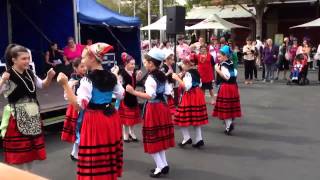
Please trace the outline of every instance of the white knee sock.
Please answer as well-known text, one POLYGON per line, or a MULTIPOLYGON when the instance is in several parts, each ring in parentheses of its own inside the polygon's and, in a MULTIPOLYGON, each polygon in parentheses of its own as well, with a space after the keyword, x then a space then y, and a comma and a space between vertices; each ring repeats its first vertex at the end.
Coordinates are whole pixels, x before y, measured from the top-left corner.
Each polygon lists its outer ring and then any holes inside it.
POLYGON ((162 160, 159 152, 157 153, 151 154, 151 155, 153 158, 155 162, 157 167, 156 168, 154 174, 156 174, 160 172, 161 172, 161 171, 165 166, 162 160))
POLYGON ((187 127, 181 127, 181 131, 183 136, 183 142, 181 143, 184 143, 188 140, 190 139, 190 135, 189 131, 187 127))
POLYGON ((195 137, 196 142, 200 142, 198 141, 203 140, 202 135, 201 126, 196 126, 194 127, 195 131, 196 139, 195 137))
POLYGON ((164 165, 164 166, 168 166, 168 164, 166 158, 165 150, 159 152, 160 154, 160 156, 164 165))
POLYGON ((227 130, 229 130, 230 126, 232 123, 232 119, 229 119, 225 121, 226 129, 227 130))
POLYGON ((124 140, 128 140, 128 132, 127 130, 126 132, 127 126, 123 125, 123 138, 124 140))
POLYGON ((78 159, 78 154, 79 148, 77 143, 75 143, 74 142, 73 147, 71 154, 74 158, 78 159))
POLYGON ((130 126, 128 127, 129 129, 129 133, 133 139, 137 139, 137 138, 134 131, 134 126, 130 126))

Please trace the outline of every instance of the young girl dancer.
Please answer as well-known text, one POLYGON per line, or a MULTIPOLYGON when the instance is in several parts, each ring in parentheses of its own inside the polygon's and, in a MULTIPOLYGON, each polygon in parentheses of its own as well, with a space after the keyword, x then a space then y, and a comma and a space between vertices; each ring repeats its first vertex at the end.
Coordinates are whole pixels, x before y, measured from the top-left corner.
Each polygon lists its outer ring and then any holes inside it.
POLYGON ((55 75, 55 73, 52 68, 47 72, 47 76, 45 80, 41 80, 29 69, 30 55, 27 48, 16 44, 12 44, 7 47, 5 54, 6 64, 7 71, 3 73, 0 82, 0 93, 3 93, 8 100, 8 104, 4 108, 1 126, 1 134, 3 138, 4 161, 9 164, 23 165, 21 168, 31 171, 31 166, 33 160, 42 160, 46 159, 46 155, 44 138, 40 116, 39 106, 36 93, 38 88, 48 87, 55 75))
POLYGON ((220 53, 218 55, 220 62, 219 64, 216 64, 215 69, 218 75, 217 79, 217 83, 219 87, 216 103, 212 116, 217 117, 225 123, 225 135, 231 135, 231 133, 234 128, 233 122, 236 117, 241 117, 241 113, 240 100, 239 92, 236 80, 237 76, 237 71, 234 67, 232 61, 230 60, 231 52, 229 46, 225 45, 220 49, 220 53))
MULTIPOLYGON (((79 110, 75 108, 72 104, 69 104, 67 108, 66 115, 66 119, 65 117, 61 138, 61 140, 68 142, 74 143, 72 151, 70 156, 73 161, 74 159, 74 161, 78 159, 78 145, 79 144, 75 143, 76 137, 76 129, 78 116, 79 114, 79 110)), ((87 71, 86 67, 82 62, 81 64, 81 59, 77 59, 79 60, 74 61, 72 65, 74 69, 74 73, 72 74, 68 84, 73 90, 73 92, 77 93, 76 92, 79 86, 79 83, 82 77, 84 77, 87 71)))
POLYGON ((211 61, 212 63, 212 56, 207 51, 207 47, 205 46, 201 46, 200 49, 200 54, 198 54, 197 59, 198 65, 198 69, 202 83, 201 89, 205 92, 205 90, 209 90, 210 95, 212 99, 212 105, 214 102, 214 98, 213 85, 214 75, 212 66, 211 61))
POLYGON ((102 64, 103 56, 112 49, 112 46, 104 43, 96 43, 86 48, 82 54, 82 61, 86 66, 90 72, 88 75, 80 80, 80 85, 77 91, 77 97, 68 84, 67 76, 62 73, 60 73, 57 79, 64 89, 68 99, 68 101, 76 107, 84 110, 81 130, 80 133, 79 156, 77 172, 77 178, 81 180, 84 179, 99 179, 114 180, 121 176, 122 172, 123 156, 123 148, 120 117, 114 108, 111 103, 113 93, 116 98, 123 98, 124 90, 121 84, 117 82, 117 78, 116 75, 107 70, 103 70, 102 64))
MULTIPOLYGON (((134 132, 134 126, 139 123, 141 122, 139 105, 137 97, 127 92, 126 91, 123 101, 121 101, 119 109, 119 113, 123 126, 123 138, 124 142, 131 142, 129 141, 137 142, 138 140, 134 132)), ((136 72, 135 69, 135 59, 131 56, 124 52, 123 54, 122 52, 122 60, 125 67, 119 71, 120 79, 124 88, 129 84, 135 88, 136 86, 136 82, 140 80, 141 78, 141 73, 140 71, 136 72)))
MULTIPOLYGON (((173 91, 174 82, 175 83, 173 79, 172 78, 173 69, 174 59, 174 55, 173 51, 169 50, 164 50, 165 58, 165 60, 161 68, 161 70, 167 77, 170 86, 173 91)), ((171 114, 174 115, 176 111, 176 109, 174 99, 174 93, 172 90, 171 94, 166 96, 167 98, 167 103, 170 109, 171 114)))
POLYGON ((159 66, 164 59, 164 53, 160 49, 154 48, 149 51, 146 57, 146 68, 149 72, 148 76, 145 83, 145 93, 134 90, 134 89, 131 85, 127 85, 126 90, 128 92, 135 96, 143 98, 148 100, 145 106, 144 120, 143 127, 143 135, 144 151, 149 154, 153 157, 156 164, 156 168, 152 170, 150 176, 154 178, 158 178, 163 174, 169 173, 169 167, 167 162, 165 153, 167 149, 175 146, 174 137, 174 129, 170 112, 169 108, 165 101, 165 95, 169 95, 172 91, 167 81, 165 74, 159 70, 159 66))
POLYGON ((180 126, 183 136, 183 141, 178 146, 183 147, 188 144, 192 144, 192 140, 189 133, 188 126, 194 126, 196 136, 195 140, 195 144, 193 144, 193 147, 198 148, 205 145, 202 137, 201 126, 207 124, 208 124, 208 118, 205 100, 204 92, 200 89, 201 83, 201 79, 199 74, 196 68, 195 69, 195 64, 193 60, 187 59, 183 61, 182 68, 185 72, 184 76, 182 80, 180 78, 177 74, 173 74, 173 78, 184 88, 184 92, 182 96, 182 100, 178 106, 174 121, 176 125, 180 126))

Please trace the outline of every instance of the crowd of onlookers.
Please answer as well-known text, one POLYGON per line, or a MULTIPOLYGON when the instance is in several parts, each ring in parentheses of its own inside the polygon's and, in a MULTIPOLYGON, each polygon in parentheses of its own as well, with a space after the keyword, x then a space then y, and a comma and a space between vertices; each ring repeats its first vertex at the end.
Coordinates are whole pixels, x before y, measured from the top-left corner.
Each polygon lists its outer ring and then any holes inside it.
MULTIPOLYGON (((282 44, 278 45, 274 44, 272 39, 267 39, 262 41, 260 37, 253 39, 249 37, 246 40, 246 44, 241 48, 234 43, 232 39, 223 37, 219 38, 211 35, 210 42, 206 42, 204 38, 201 37, 196 40, 193 39, 189 40, 185 40, 183 36, 178 37, 177 46, 177 57, 179 61, 185 58, 189 58, 193 53, 198 54, 200 53, 200 47, 205 46, 208 52, 212 57, 212 65, 219 62, 217 54, 223 45, 229 45, 232 51, 232 56, 231 58, 236 68, 239 63, 243 64, 244 70, 245 84, 251 84, 255 81, 260 81, 272 83, 277 80, 291 80, 296 78, 298 72, 299 78, 303 78, 307 79, 308 71, 318 69, 318 81, 320 81, 320 71, 319 67, 320 63, 320 47, 312 46, 309 39, 306 37, 301 40, 299 40, 291 34, 289 37, 284 37, 282 44), (261 70, 261 76, 258 78, 258 71, 261 70)), ((166 41, 160 44, 159 41, 151 43, 151 47, 157 46, 162 49, 173 49, 173 43, 166 41)), ((144 43, 145 47, 148 43, 144 43)))

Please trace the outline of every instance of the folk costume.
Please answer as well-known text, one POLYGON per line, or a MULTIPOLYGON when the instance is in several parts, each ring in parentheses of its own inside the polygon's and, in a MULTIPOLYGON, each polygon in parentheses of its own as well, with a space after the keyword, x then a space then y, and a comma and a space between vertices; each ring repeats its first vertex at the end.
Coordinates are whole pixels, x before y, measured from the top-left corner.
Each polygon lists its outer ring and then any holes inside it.
MULTIPOLYGON (((234 129, 233 120, 236 118, 241 117, 241 112, 240 97, 238 87, 236 80, 237 76, 237 70, 234 68, 233 63, 229 58, 228 60, 220 63, 220 69, 223 73, 224 77, 218 74, 217 81, 219 88, 217 96, 216 104, 213 111, 212 115, 218 118, 225 123, 226 127, 226 133, 230 136, 230 132, 234 129)), ((230 50, 228 46, 225 46, 220 49, 221 53, 227 56, 230 56, 230 50)))
POLYGON ((20 164, 29 163, 35 160, 42 160, 46 159, 45 142, 42 128, 43 125, 40 118, 40 111, 36 93, 38 88, 42 88, 44 82, 39 78, 29 69, 25 71, 21 74, 12 68, 7 71, 10 75, 9 79, 0 89, 0 93, 3 93, 6 99, 8 99, 8 104, 4 108, 1 125, 1 134, 3 139, 4 161, 9 164, 20 164))
MULTIPOLYGON (((183 78, 184 86, 185 86, 183 95, 181 100, 178 106, 174 121, 176 125, 180 127, 183 135, 183 141, 179 145, 182 147, 188 144, 193 144, 189 132, 188 127, 192 126, 195 128, 196 136, 196 142, 193 147, 199 147, 204 145, 203 138, 202 140, 201 126, 208 124, 208 118, 206 105, 204 92, 201 89, 201 80, 200 75, 197 69, 191 68, 185 74, 183 78)), ((190 63, 189 60, 185 60, 184 63, 190 63)))
MULTIPOLYGON (((119 109, 119 113, 123 126, 123 137, 125 142, 129 142, 129 140, 131 140, 135 142, 138 141, 138 140, 135 135, 133 130, 133 126, 138 124, 142 121, 141 120, 140 110, 137 97, 127 92, 126 91, 124 98, 120 103, 119 109), (127 127, 129 132, 126 131, 127 127)), ((136 86, 137 81, 136 78, 136 71, 128 71, 124 68, 120 69, 119 74, 120 80, 124 88, 128 85, 131 85, 134 89, 136 86)), ((134 58, 126 53, 122 53, 122 59, 124 64, 127 64, 134 58)))
MULTIPOLYGON (((83 111, 82 124, 80 135, 79 151, 78 156, 79 156, 77 172, 77 177, 79 180, 94 179, 115 180, 122 175, 123 155, 123 149, 121 125, 121 121, 118 113, 111 103, 113 94, 118 99, 123 98, 124 90, 121 84, 117 82, 117 77, 109 71, 96 69, 92 71, 85 77, 81 79, 79 87, 77 91, 77 102, 83 111)), ((89 46, 88 51, 94 55, 98 61, 102 61, 103 55, 113 47, 104 43, 97 43, 89 46)))

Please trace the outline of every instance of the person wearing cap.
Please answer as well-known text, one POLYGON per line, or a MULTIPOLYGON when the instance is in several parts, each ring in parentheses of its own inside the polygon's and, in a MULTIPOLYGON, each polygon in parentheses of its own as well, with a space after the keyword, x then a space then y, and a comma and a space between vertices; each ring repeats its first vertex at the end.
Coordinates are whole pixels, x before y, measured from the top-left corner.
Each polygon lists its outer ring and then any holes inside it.
POLYGON ((252 84, 253 82, 252 83, 254 73, 255 61, 255 57, 256 51, 255 47, 252 43, 252 40, 249 36, 246 40, 247 44, 243 47, 243 52, 244 56, 243 57, 244 61, 245 77, 245 84, 252 84))
POLYGON ((193 145, 191 145, 195 148, 199 148, 205 145, 203 141, 201 127, 204 125, 208 124, 208 117, 204 93, 201 88, 201 77, 195 65, 195 61, 192 59, 185 59, 182 64, 182 68, 185 73, 182 79, 175 73, 172 76, 179 84, 184 90, 182 97, 177 109, 174 120, 175 124, 180 127, 183 137, 182 142, 178 144, 182 148, 189 144, 192 144, 192 140, 189 131, 188 127, 194 127, 196 137, 193 145))
POLYGON ((169 173, 169 167, 166 156, 166 151, 170 148, 175 146, 174 135, 174 130, 171 113, 166 101, 166 95, 170 95, 172 91, 172 87, 170 86, 164 73, 159 70, 160 66, 164 59, 165 55, 162 50, 156 48, 152 48, 148 53, 145 58, 146 58, 146 68, 149 74, 145 82, 145 92, 136 91, 131 85, 126 85, 126 91, 131 94, 140 98, 147 99, 144 109, 143 121, 143 129, 142 133, 143 135, 144 151, 152 156, 156 164, 156 168, 151 170, 150 177, 157 178, 169 173))
MULTIPOLYGON (((169 84, 173 90, 174 85, 175 81, 172 78, 173 69, 174 59, 174 52, 171 50, 166 49, 162 51, 165 53, 165 58, 164 62, 161 67, 160 69, 167 77, 169 84)), ((171 91, 173 92, 169 95, 167 95, 167 101, 169 108, 170 106, 170 111, 172 115, 174 115, 176 111, 176 108, 174 100, 174 91, 171 91)))
POLYGON ((62 73, 59 74, 57 79, 58 83, 62 86, 65 91, 68 101, 81 111, 84 110, 82 114, 78 115, 82 117, 82 124, 80 134, 79 152, 78 155, 79 158, 77 172, 77 179, 81 180, 86 179, 98 179, 115 180, 122 175, 123 159, 123 149, 121 125, 121 121, 117 111, 116 111, 111 103, 113 94, 118 99, 122 99, 124 94, 124 89, 117 79, 117 68, 113 73, 103 69, 102 64, 103 56, 110 51, 113 47, 104 43, 96 43, 84 49, 82 56, 82 61, 86 66, 90 73, 85 77, 80 80, 80 85, 77 91, 77 95, 74 94, 72 90, 68 85, 68 79, 66 75, 62 73))
POLYGON ((215 69, 217 73, 217 83, 219 86, 216 103, 212 115, 214 117, 216 117, 223 121, 225 125, 225 135, 231 135, 231 133, 234 129, 234 122, 235 118, 241 117, 241 113, 240 98, 237 82, 236 83, 237 75, 237 70, 234 68, 233 63, 230 59, 231 53, 229 46, 225 45, 220 50, 219 57, 220 63, 215 65, 215 69))
MULTIPOLYGON (((137 97, 127 92, 126 91, 124 98, 120 103, 119 109, 119 113, 123 126, 123 138, 124 142, 138 142, 138 140, 135 134, 134 130, 134 126, 140 123, 141 121, 140 114, 140 110, 137 97)), ((137 81, 141 80, 142 75, 141 71, 135 71, 135 59, 130 55, 125 52, 123 52, 121 56, 122 61, 125 68, 121 68, 119 72, 119 80, 122 84, 124 88, 129 84, 133 87, 135 88, 136 86, 137 81)))

